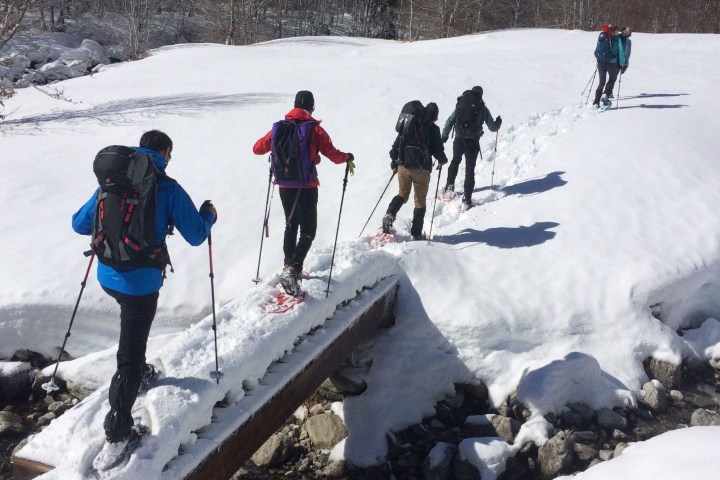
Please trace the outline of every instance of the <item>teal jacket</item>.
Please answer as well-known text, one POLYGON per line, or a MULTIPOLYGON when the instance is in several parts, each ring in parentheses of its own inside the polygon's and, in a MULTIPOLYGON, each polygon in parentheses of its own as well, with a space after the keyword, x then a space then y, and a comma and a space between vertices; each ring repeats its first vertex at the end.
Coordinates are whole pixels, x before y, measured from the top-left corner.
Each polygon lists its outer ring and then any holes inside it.
MULTIPOLYGON (((491 132, 496 132, 499 128, 488 108, 487 108, 483 102, 483 107, 480 111, 477 119, 475 123, 477 131, 476 135, 476 139, 479 139, 483 134, 483 122, 491 132)), ((445 140, 449 138, 450 132, 454 127, 456 122, 456 114, 454 109, 453 111, 445 123, 442 133, 442 138, 445 140)))
POLYGON ((622 67, 622 66, 626 65, 626 61, 623 44, 618 36, 612 36, 608 37, 605 33, 601 33, 598 38, 598 40, 594 54, 598 62, 602 64, 616 64, 622 67))

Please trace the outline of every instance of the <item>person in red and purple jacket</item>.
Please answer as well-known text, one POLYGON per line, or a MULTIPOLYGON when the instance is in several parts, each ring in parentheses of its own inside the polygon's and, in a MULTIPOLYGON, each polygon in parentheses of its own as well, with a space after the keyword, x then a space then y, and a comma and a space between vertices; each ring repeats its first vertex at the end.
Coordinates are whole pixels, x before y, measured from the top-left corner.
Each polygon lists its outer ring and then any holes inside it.
POLYGON ((296 95, 293 109, 286 114, 284 121, 276 122, 271 130, 254 144, 253 151, 257 156, 271 152, 271 162, 276 183, 280 186, 279 191, 286 219, 283 248, 285 266, 279 281, 288 294, 295 296, 300 295, 299 281, 303 270, 303 264, 316 234, 317 226, 318 179, 316 166, 320 161, 320 153, 336 164, 348 163, 351 173, 354 169, 353 154, 343 152, 335 148, 329 135, 320 125, 320 121, 312 117, 315 105, 313 93, 309 91, 299 91, 296 95), (287 129, 298 132, 294 146, 299 146, 294 151, 303 172, 301 179, 284 177, 282 169, 276 167, 278 159, 284 155, 280 151, 286 144, 280 143, 280 137, 287 129))

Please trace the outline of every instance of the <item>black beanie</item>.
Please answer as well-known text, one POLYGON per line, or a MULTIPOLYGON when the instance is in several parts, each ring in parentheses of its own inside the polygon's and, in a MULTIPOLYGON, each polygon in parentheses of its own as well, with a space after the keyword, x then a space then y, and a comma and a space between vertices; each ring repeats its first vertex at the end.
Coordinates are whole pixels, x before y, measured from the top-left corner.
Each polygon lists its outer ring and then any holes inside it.
POLYGON ((431 102, 426 105, 426 110, 429 116, 430 120, 434 122, 437 121, 439 113, 439 109, 436 103, 432 102, 431 102))
POLYGON ((482 98, 483 94, 483 90, 481 86, 474 86, 471 90, 479 93, 481 98, 482 98))
POLYGON ((294 105, 295 108, 301 108, 310 111, 314 110, 314 98, 312 92, 308 91, 299 91, 296 95, 294 105))

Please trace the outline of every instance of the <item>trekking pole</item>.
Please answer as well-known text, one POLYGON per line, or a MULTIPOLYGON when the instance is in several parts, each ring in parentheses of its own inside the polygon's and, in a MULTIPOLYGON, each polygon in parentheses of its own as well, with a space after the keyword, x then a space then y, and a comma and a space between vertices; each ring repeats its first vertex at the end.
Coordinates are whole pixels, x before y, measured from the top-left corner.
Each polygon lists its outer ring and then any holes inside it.
POLYGON ((397 172, 398 171, 394 170, 391 177, 388 182, 379 199, 372 211, 366 223, 358 236, 359 237, 362 235, 370 220, 375 211, 383 197, 393 179, 397 172))
POLYGON ((618 86, 618 95, 615 109, 617 110, 619 106, 620 96, 621 85, 622 79, 622 73, 620 73, 620 76, 618 86))
POLYGON ((588 81, 585 87, 581 93, 580 95, 581 97, 585 95, 585 91, 587 90, 588 86, 590 86, 592 81, 594 84, 594 79, 597 72, 597 67, 595 70, 588 81))
POLYGON ((331 264, 327 287, 326 292, 326 299, 329 295, 330 291, 330 285, 332 276, 332 272, 334 264, 334 259, 336 251, 336 247, 338 238, 340 223, 345 193, 348 181, 348 176, 350 165, 346 163, 346 168, 343 183, 343 187, 339 212, 336 233, 331 260, 331 264))
POLYGON ((589 100, 589 97, 592 91, 592 87, 594 84, 594 80, 597 74, 597 66, 593 75, 590 88, 588 91, 587 97, 586 100, 585 104, 586 106, 589 100))
POLYGON ((83 254, 90 257, 90 258, 81 286, 80 292, 76 302, 66 334, 52 375, 49 381, 40 386, 49 394, 60 389, 54 382, 60 361, 65 350, 66 342, 71 334, 71 330, 80 302, 94 258, 94 254, 92 251, 88 251, 83 254))
MULTIPOLYGON (((272 168, 270 168, 268 183, 268 187, 266 195, 266 201, 264 215, 263 225, 261 234, 261 238, 260 247, 256 277, 252 281, 257 284, 263 281, 259 276, 260 265, 263 246, 264 240, 265 237, 269 237, 269 221, 271 196, 272 172, 272 168)), ((274 192, 274 184, 273 186, 273 194, 274 192)))
POLYGON ((210 272, 209 274, 211 287, 211 296, 213 320, 212 329, 214 333, 215 366, 215 370, 210 372, 210 378, 215 379, 217 384, 219 384, 219 379, 225 375, 219 370, 218 359, 216 315, 215 306, 214 283, 214 275, 212 255, 212 237, 209 233, 208 238, 209 264, 210 272))
POLYGON ((493 189, 494 183, 495 164, 497 153, 497 145, 498 141, 499 129, 496 133, 496 137, 494 147, 494 151, 493 162, 491 178, 491 184, 490 188, 493 189))
POLYGON ((435 195, 431 219, 431 223, 428 238, 427 244, 430 245, 430 241, 432 237, 432 231, 435 211, 437 199, 439 188, 440 179, 442 171, 442 164, 440 164, 438 168, 438 176, 435 195))

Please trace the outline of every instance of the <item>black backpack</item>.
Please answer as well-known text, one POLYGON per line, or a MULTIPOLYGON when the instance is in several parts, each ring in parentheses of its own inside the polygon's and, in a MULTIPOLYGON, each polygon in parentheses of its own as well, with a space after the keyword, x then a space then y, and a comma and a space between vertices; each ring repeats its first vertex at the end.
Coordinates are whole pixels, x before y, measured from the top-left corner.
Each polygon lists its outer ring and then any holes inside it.
POLYGON ((478 118, 484 106, 481 93, 471 90, 465 90, 459 98, 458 96, 455 112, 456 116, 455 129, 456 135, 465 138, 478 138, 479 133, 482 132, 482 123, 478 124, 478 118))
POLYGON ((430 127, 430 120, 427 111, 420 101, 416 100, 404 104, 395 127, 399 137, 399 154, 398 163, 408 168, 416 168, 427 167, 430 163, 430 157, 427 145, 430 127))
POLYGON ((150 155, 126 146, 109 146, 99 151, 94 160, 93 169, 100 187, 97 195, 93 220, 91 248, 101 263, 120 270, 144 267, 154 267, 164 270, 169 263, 169 257, 165 245, 158 245, 156 226, 157 180, 165 174, 157 170, 150 155))

